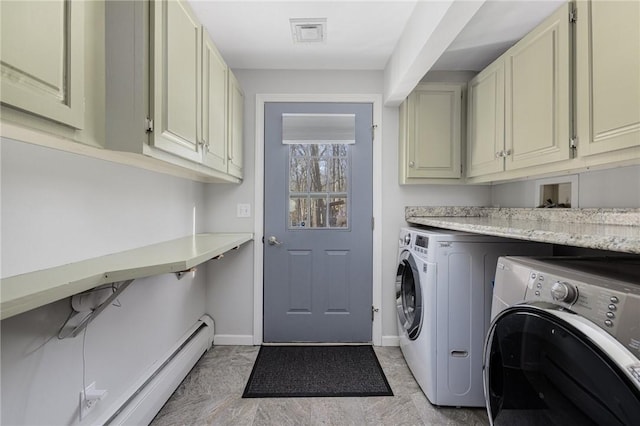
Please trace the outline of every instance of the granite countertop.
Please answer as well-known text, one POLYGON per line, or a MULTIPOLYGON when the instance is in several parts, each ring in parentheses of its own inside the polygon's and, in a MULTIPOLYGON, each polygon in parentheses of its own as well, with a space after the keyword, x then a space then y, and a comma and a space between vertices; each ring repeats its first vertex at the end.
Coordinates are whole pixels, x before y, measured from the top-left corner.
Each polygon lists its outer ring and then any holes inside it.
POLYGON ((408 223, 483 234, 540 242, 636 254, 640 254, 640 209, 549 209, 515 208, 461 207, 405 207, 405 218, 408 223))

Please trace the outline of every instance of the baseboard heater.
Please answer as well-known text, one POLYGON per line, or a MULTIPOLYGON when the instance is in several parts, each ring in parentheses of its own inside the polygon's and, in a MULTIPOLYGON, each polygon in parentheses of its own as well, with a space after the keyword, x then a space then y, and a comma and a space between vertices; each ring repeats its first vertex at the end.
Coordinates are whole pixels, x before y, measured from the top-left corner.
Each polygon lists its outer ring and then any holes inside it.
POLYGON ((104 414, 92 424, 99 425, 144 425, 149 424, 202 355, 210 348, 213 342, 214 330, 214 323, 211 317, 204 315, 183 336, 168 353, 164 360, 157 363, 114 404, 117 408, 104 414))

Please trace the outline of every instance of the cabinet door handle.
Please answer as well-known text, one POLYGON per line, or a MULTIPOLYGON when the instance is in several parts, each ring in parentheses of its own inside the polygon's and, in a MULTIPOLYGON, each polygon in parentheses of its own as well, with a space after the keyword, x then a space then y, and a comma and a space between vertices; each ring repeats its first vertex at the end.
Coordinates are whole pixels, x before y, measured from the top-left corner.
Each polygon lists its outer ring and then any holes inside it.
POLYGON ((512 150, 505 150, 507 151, 503 151, 503 156, 505 157, 510 156, 512 152, 510 151, 512 150))
POLYGON ((408 164, 410 168, 414 168, 415 167, 415 163, 414 161, 410 161, 408 164))
POLYGON ((495 153, 495 157, 496 159, 504 157, 503 156, 504 151, 499 151, 495 153))

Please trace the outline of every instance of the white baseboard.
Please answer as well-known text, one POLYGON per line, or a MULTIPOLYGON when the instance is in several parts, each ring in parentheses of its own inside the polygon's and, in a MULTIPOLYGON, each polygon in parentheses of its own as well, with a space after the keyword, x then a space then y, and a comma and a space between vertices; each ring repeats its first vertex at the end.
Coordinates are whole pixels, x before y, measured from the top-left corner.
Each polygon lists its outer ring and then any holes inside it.
POLYGON ((205 314, 167 353, 167 354, 155 363, 137 380, 129 390, 125 392, 104 412, 95 419, 89 418, 81 424, 102 425, 108 423, 116 425, 133 424, 149 424, 154 417, 205 351, 210 348, 214 332, 214 324, 212 319, 205 314))
POLYGON ((231 345, 252 346, 254 345, 253 340, 253 335, 236 335, 216 334, 214 337, 214 346, 219 345, 231 345))
POLYGON ((382 336, 382 346, 399 346, 399 337, 397 336, 382 336))

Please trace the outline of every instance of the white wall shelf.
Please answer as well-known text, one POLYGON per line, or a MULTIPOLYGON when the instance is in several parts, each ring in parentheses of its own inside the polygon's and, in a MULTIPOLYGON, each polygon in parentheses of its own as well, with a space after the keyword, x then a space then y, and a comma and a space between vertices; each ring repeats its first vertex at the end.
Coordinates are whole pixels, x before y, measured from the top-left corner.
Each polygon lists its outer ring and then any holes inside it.
POLYGON ((253 233, 216 233, 214 234, 200 234, 160 243, 55 267, 5 278, 0 281, 0 319, 4 319, 71 296, 101 285, 161 274, 185 271, 238 247, 244 243, 253 239, 253 233))

